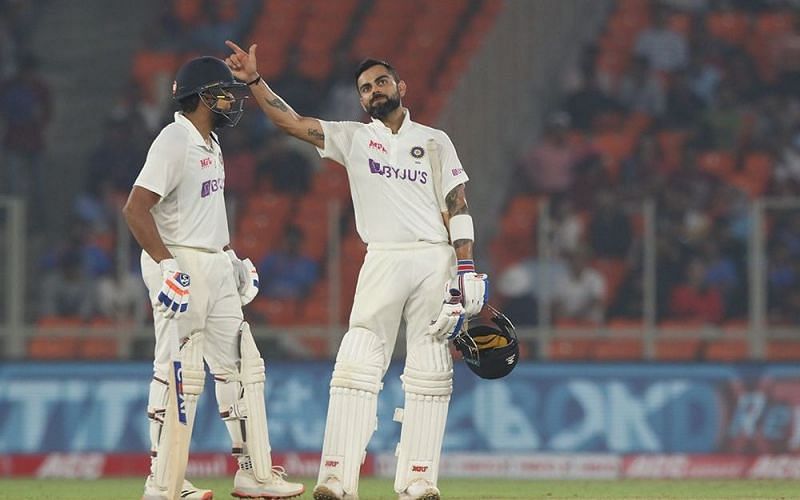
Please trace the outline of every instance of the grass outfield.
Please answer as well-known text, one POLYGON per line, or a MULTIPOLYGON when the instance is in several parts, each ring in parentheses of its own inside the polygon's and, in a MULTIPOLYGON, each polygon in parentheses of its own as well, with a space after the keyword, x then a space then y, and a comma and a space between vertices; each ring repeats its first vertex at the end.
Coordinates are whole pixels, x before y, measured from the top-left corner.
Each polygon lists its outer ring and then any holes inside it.
MULTIPOLYGON (((439 484, 444 500, 469 499, 499 500, 505 499, 687 499, 800 499, 800 481, 766 480, 737 481, 733 480, 677 480, 671 481, 651 480, 599 481, 530 481, 486 479, 444 479, 439 484)), ((0 499, 5 500, 108 500, 139 499, 142 492, 142 479, 123 478, 96 480, 32 479, 0 479, 0 499)), ((392 480, 366 478, 361 480, 360 495, 361 500, 382 500, 397 499, 392 492, 392 480)), ((231 479, 227 478, 197 479, 196 486, 214 489, 216 499, 230 498, 231 479)), ((313 479, 304 479, 307 489, 300 499, 310 499, 313 479)))

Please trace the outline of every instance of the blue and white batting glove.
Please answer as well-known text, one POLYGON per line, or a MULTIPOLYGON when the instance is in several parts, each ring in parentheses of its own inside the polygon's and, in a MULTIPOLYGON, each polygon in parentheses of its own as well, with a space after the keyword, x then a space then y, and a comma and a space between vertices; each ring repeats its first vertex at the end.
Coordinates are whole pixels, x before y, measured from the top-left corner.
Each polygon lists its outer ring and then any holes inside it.
POLYGON ((188 309, 190 279, 189 275, 180 271, 176 260, 173 258, 162 260, 159 264, 164 280, 164 282, 153 304, 154 308, 161 312, 165 318, 176 318, 188 309))
POLYGON ((461 302, 462 297, 460 292, 456 289, 452 289, 448 291, 448 296, 443 305, 437 318, 430 323, 428 334, 441 339, 445 339, 449 340, 459 334, 464 324, 465 312, 461 302))
POLYGON ((232 263, 236 285, 239 293, 242 306, 248 304, 255 298, 259 291, 260 283, 257 271, 251 260, 248 258, 240 260, 233 250, 231 249, 225 251, 232 263))
POLYGON ((460 291, 462 296, 462 300, 467 318, 475 317, 480 312, 484 305, 488 300, 488 275, 481 273, 475 273, 474 260, 458 260, 457 275, 447 285, 448 289, 456 289, 460 291))

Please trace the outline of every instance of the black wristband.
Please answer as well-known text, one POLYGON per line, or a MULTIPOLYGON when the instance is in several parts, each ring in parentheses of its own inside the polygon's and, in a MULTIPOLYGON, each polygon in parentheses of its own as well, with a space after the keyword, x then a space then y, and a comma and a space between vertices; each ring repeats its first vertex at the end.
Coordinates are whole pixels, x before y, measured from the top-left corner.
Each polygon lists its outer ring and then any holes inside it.
POLYGON ((259 82, 263 79, 262 78, 260 75, 253 80, 247 83, 247 86, 250 86, 259 82))

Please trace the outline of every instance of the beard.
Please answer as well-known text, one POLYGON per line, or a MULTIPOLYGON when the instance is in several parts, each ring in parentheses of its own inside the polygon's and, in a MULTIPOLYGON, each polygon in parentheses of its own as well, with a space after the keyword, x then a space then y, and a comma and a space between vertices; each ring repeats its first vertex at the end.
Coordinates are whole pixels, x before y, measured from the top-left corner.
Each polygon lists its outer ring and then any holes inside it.
POLYGON ((375 104, 370 104, 367 111, 370 116, 381 121, 401 105, 399 94, 395 94, 394 96, 384 96, 385 98, 382 102, 375 104))

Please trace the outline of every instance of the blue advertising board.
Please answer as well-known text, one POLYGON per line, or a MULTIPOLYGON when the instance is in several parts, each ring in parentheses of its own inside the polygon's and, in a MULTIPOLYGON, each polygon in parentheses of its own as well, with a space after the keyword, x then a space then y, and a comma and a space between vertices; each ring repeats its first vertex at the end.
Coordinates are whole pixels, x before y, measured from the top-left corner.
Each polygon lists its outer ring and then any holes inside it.
MULTIPOLYGON (((730 452, 794 452, 800 448, 800 367, 787 365, 641 364, 552 364, 521 362, 510 376, 500 380, 480 380, 458 363, 445 440, 445 451, 514 452, 707 453, 730 452)), ((0 366, 0 454, 65 451, 144 452, 150 448, 146 411, 151 365, 147 363, 8 363, 0 366)), ((270 362, 267 367, 267 406, 271 444, 276 451, 320 451, 324 430, 331 362, 270 362)), ((391 420, 395 408, 402 406, 403 393, 399 377, 403 366, 391 365, 379 401, 379 426, 368 447, 371 452, 391 452, 399 439, 400 425, 391 420)), ((222 452, 230 450, 229 437, 218 415, 212 382, 209 378, 199 404, 191 448, 197 452, 222 452)))

